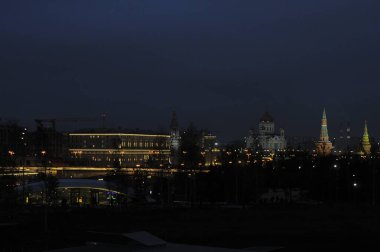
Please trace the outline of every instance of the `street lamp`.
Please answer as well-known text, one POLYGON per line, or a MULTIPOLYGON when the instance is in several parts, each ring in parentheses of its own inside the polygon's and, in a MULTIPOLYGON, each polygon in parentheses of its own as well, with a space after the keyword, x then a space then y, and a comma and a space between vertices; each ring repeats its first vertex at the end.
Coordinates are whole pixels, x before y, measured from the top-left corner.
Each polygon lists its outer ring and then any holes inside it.
POLYGON ((14 155, 15 157, 15 152, 11 150, 9 150, 8 153, 10 156, 11 160, 12 174, 13 176, 14 174, 14 169, 16 165, 15 164, 14 155))
POLYGON ((43 158, 42 158, 44 169, 45 176, 47 176, 47 166, 45 158, 47 152, 44 150, 43 151, 42 149, 41 154, 43 158))

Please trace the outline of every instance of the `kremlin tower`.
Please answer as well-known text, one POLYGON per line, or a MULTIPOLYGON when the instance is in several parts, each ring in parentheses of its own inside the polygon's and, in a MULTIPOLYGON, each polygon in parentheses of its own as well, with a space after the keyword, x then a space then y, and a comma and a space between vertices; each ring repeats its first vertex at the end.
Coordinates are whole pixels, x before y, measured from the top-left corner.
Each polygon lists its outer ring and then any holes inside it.
POLYGON ((370 145, 368 130, 367 125, 367 121, 365 121, 364 133, 362 139, 362 147, 365 155, 370 155, 371 151, 371 143, 370 145))
POLYGON ((329 140, 327 124, 327 119, 325 109, 323 110, 323 114, 321 122, 321 129, 320 138, 318 142, 316 144, 316 151, 319 156, 326 156, 330 154, 331 154, 333 148, 332 144, 329 140))

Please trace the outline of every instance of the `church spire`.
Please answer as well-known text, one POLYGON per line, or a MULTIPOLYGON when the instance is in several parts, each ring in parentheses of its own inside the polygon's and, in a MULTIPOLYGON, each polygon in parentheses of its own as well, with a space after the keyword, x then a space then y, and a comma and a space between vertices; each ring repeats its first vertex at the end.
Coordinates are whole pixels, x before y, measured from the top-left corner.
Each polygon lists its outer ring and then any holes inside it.
POLYGON ((316 150, 319 156, 320 155, 325 156, 331 154, 332 148, 333 148, 332 144, 329 140, 328 130, 327 125, 327 118, 325 109, 324 107, 323 111, 321 123, 321 127, 320 138, 316 145, 316 150))
POLYGON ((363 152, 364 150, 365 155, 369 155, 371 151, 371 146, 369 138, 367 123, 366 119, 365 121, 364 132, 363 134, 362 141, 363 152))
POLYGON ((321 142, 329 142, 329 138, 327 124, 327 118, 325 108, 324 108, 321 122, 321 126, 320 139, 321 142))

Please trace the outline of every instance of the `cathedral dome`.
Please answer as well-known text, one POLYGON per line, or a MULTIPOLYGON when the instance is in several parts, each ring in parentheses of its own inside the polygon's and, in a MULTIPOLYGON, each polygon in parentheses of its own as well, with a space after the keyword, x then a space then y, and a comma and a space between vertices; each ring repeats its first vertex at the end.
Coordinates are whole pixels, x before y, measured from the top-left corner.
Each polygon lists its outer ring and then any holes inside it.
POLYGON ((266 112, 261 116, 260 121, 261 122, 274 122, 274 120, 272 116, 267 112, 266 112))

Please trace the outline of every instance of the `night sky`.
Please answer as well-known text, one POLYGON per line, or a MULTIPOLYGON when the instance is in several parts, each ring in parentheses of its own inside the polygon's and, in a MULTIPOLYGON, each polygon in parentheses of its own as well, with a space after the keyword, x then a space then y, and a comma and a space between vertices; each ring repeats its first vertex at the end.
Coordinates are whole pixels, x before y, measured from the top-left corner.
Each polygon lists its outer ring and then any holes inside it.
POLYGON ((267 110, 275 117, 278 126, 284 127, 287 135, 319 136, 320 119, 325 105, 329 122, 330 135, 336 136, 340 122, 350 120, 354 136, 362 134, 363 120, 368 119, 370 135, 380 137, 380 0, 356 0, 299 0, 295 1, 213 0, 190 1, 138 0, 130 1, 60 0, 32 1, 2 0, 0 4, 0 106, 0 118, 17 118, 26 126, 33 126, 34 118, 97 117, 103 112, 108 113, 108 126, 131 128, 156 129, 168 127, 172 111, 176 110, 181 126, 186 127, 191 121, 200 128, 208 128, 224 140, 238 139, 246 135, 250 127, 255 127, 261 114, 267 110))

